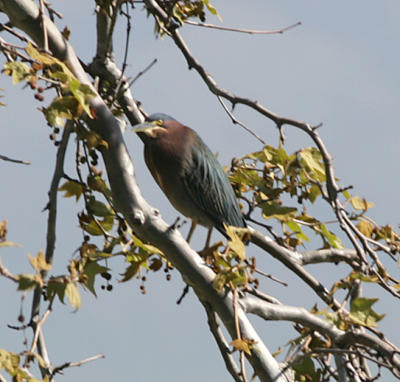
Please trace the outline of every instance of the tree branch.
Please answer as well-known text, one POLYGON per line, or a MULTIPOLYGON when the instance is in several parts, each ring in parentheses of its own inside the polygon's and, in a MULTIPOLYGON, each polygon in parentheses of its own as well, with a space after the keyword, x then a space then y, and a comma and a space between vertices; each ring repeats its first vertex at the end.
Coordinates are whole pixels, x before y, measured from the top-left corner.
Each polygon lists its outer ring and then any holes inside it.
POLYGON ((276 34, 282 34, 287 31, 301 25, 303 23, 298 22, 289 26, 280 29, 272 30, 257 30, 237 28, 220 26, 212 24, 195 22, 190 20, 185 20, 185 24, 212 29, 216 29, 217 30, 235 32, 247 34, 269 35, 276 34))
POLYGON ((25 160, 21 160, 13 159, 11 158, 0 154, 0 159, 2 160, 11 162, 21 164, 29 165, 32 163, 30 162, 25 160))
POLYGON ((210 307, 207 303, 202 303, 205 309, 207 314, 209 327, 211 332, 212 333, 217 344, 221 354, 224 360, 226 367, 228 371, 236 382, 243 382, 240 376, 240 371, 232 355, 228 344, 225 339, 222 331, 219 325, 217 317, 210 307))
POLYGON ((71 367, 79 367, 85 364, 96 360, 105 358, 106 357, 102 354, 98 354, 96 355, 88 358, 77 362, 67 362, 59 366, 54 367, 50 380, 53 380, 55 374, 60 373, 66 368, 71 367))
POLYGON ((342 331, 332 324, 309 312, 305 308, 273 304, 251 297, 246 297, 239 300, 246 312, 254 314, 266 320, 282 321, 280 320, 295 322, 318 331, 323 334, 329 336, 335 344, 344 348, 355 345, 363 345, 373 349, 380 353, 392 366, 395 369, 394 372, 400 375, 400 360, 399 358, 400 350, 389 343, 367 333, 358 333, 351 331, 342 331))

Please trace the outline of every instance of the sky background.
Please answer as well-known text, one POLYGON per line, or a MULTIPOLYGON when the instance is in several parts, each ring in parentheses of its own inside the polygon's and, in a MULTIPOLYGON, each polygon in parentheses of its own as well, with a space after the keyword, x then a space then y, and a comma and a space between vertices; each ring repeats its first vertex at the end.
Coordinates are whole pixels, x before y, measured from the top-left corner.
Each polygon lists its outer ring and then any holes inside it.
MULTIPOLYGON (((400 5, 399 1, 342 0, 334 1, 264 1, 214 0, 214 4, 221 14, 224 26, 254 29, 278 29, 301 21, 302 25, 282 35, 254 36, 186 26, 181 31, 193 54, 212 75, 219 85, 236 94, 256 100, 274 112, 313 124, 323 123, 320 133, 333 157, 336 174, 342 185, 354 185, 353 193, 376 203, 369 215, 379 223, 397 225, 399 221, 399 155, 400 131, 398 125, 400 90, 400 27, 398 20, 400 5)), ((168 283, 163 272, 150 275, 146 284, 147 294, 142 296, 137 280, 122 284, 116 281, 125 267, 116 261, 112 264, 113 292, 99 291, 97 299, 82 291, 83 307, 75 314, 70 306, 57 303, 44 328, 51 361, 55 364, 83 359, 104 352, 106 358, 75 369, 68 369, 57 381, 81 380, 150 382, 159 380, 227 382, 231 380, 209 331, 203 309, 191 291, 180 306, 175 303, 185 284, 174 270, 168 283)), ((11 84, 11 79, 3 75, 0 80, 6 106, 0 109, 0 154, 33 162, 29 167, 0 160, 0 220, 8 219, 8 239, 22 244, 21 248, 1 249, 1 261, 12 273, 32 272, 26 256, 44 249, 47 215, 44 211, 56 152, 48 137, 51 131, 45 124, 32 91, 11 84)), ((186 61, 169 38, 155 39, 152 24, 139 4, 133 13, 127 75, 133 77, 156 57, 159 62, 133 85, 132 92, 148 113, 165 112, 195 129, 219 157, 221 164, 229 164, 231 159, 260 149, 260 143, 238 126, 233 125, 215 97, 208 90, 196 72, 187 70, 186 61)), ((95 52, 95 18, 92 1, 72 0, 53 0, 51 4, 65 16, 57 24, 62 30, 66 25, 72 30, 70 40, 82 61, 90 62, 95 52)), ((248 255, 256 255, 263 270, 289 283, 288 289, 268 280, 263 280, 263 290, 289 304, 311 307, 318 299, 278 262, 250 246, 248 255)), ((57 244, 53 274, 65 273, 68 262, 81 241, 81 235, 75 215, 80 209, 73 200, 59 197, 57 244)), ((146 199, 161 212, 164 219, 172 223, 178 216, 156 185, 144 164, 142 142, 128 131, 125 136, 136 170, 137 178, 146 199)), ((11 331, 6 325, 16 323, 21 302, 11 282, 0 278, 0 347, 17 352, 23 348, 23 333, 11 331)), ((251 318, 272 353, 296 335, 290 324, 265 322, 251 318)), ((235 115, 270 144, 278 145, 278 135, 274 124, 246 108, 238 107, 235 115)), ((384 299, 376 304, 376 311, 389 313, 380 326, 389 332, 393 341, 399 343, 398 314, 393 314, 393 302, 384 299)), ((310 266, 310 271, 330 286, 335 279, 348 273, 348 267, 310 266)), ((286 148, 289 153, 311 144, 309 139, 293 128, 286 127, 286 148)), ((120 22, 114 40, 116 61, 121 64, 125 40, 125 21, 120 22)), ((198 228, 194 242, 194 248, 202 248, 206 232, 198 228)), ((323 221, 333 217, 323 204, 315 209, 323 221)), ((368 297, 383 297, 380 289, 368 288, 368 297)), ((22 304, 28 318, 31 300, 30 293, 22 304)), ((73 174, 72 150, 69 150, 67 170, 73 174)), ((207 22, 220 23, 216 18, 209 16, 207 22)), ((46 105, 53 97, 46 94, 46 105)), ((386 374, 382 380, 392 381, 386 374)), ((0 14, 0 22, 7 20, 0 14)), ((186 235, 188 224, 182 229, 186 235)))

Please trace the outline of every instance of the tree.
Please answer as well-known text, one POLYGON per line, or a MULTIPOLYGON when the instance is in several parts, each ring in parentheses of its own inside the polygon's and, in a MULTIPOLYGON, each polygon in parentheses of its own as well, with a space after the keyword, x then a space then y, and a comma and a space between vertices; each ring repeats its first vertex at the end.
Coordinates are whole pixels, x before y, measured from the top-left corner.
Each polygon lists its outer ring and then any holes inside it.
MULTIPOLYGON (((244 233, 251 243, 244 258, 243 246, 238 238, 243 232, 232 232, 232 240, 223 244, 217 243, 201 258, 184 240, 177 229, 164 221, 143 197, 137 184, 121 131, 125 117, 132 126, 143 119, 142 110, 152 107, 137 102, 131 92, 125 66, 120 71, 113 58, 112 37, 118 17, 132 23, 130 2, 96 2, 97 30, 96 58, 91 62, 82 63, 68 41, 68 28, 61 33, 51 19, 58 14, 42 1, 39 8, 29 0, 0 1, 0 8, 12 24, 3 24, 3 32, 24 41, 13 44, 0 40, 5 61, 3 74, 11 76, 14 83, 24 82, 35 90, 35 97, 40 101, 54 90, 57 96, 40 109, 52 130, 50 137, 56 144, 57 156, 49 194, 47 241, 46 250, 28 258, 36 273, 10 272, 3 265, 0 272, 25 293, 33 291, 32 316, 27 321, 34 333, 23 354, 3 350, 0 358, 5 372, 18 380, 33 380, 27 367, 37 359, 44 379, 50 380, 70 363, 56 367, 47 356, 42 327, 54 308, 67 301, 76 309, 80 307, 80 287, 96 294, 95 279, 104 278, 106 288, 112 289, 109 281, 113 258, 122 255, 126 264, 122 281, 138 277, 144 282, 145 274, 175 268, 190 286, 206 311, 210 328, 229 372, 235 380, 248 380, 252 370, 262 381, 279 380, 370 380, 385 367, 398 378, 399 370, 398 350, 389 337, 377 331, 376 326, 383 316, 372 309, 375 295, 361 292, 364 284, 373 285, 394 302, 399 295, 395 263, 399 249, 399 235, 388 225, 381 226, 367 217, 371 203, 353 194, 349 187, 339 185, 327 147, 319 135, 320 127, 275 114, 260 103, 224 90, 189 50, 180 33, 184 25, 199 19, 204 23, 207 12, 218 13, 207 1, 191 2, 166 2, 144 1, 146 10, 155 23, 156 34, 172 40, 183 55, 187 63, 217 97, 230 118, 237 124, 236 109, 246 107, 278 126, 279 144, 275 147, 261 142, 251 155, 245 155, 232 161, 230 175, 249 221, 255 227, 244 233), (302 281, 302 288, 313 291, 315 307, 305 302, 291 306, 257 289, 260 258, 251 252, 256 247, 273 256, 302 281), (56 214, 58 189, 82 202, 78 217, 79 224, 84 233, 78 252, 69 262, 67 273, 60 276, 53 272, 56 219, 64 219, 56 214), (271 355, 267 337, 262 339, 248 319, 252 314, 268 321, 286 321, 293 324, 297 334, 284 361, 271 355), (312 274, 305 265, 316 263, 342 263, 348 265, 330 289, 322 278, 312 274), (293 127, 311 139, 312 146, 289 151, 285 145, 285 127, 293 127), (316 203, 325 203, 330 209, 334 224, 328 225, 326 216, 319 218, 311 211, 316 203), (77 139, 74 157, 65 160, 66 146, 72 146, 72 135, 77 139), (105 173, 99 170, 99 155, 103 157, 105 173), (46 6, 50 19, 44 14, 46 6), (229 106, 237 107, 231 113, 229 106)), ((11 244, 6 238, 7 224, 1 226, 2 248, 11 244)))

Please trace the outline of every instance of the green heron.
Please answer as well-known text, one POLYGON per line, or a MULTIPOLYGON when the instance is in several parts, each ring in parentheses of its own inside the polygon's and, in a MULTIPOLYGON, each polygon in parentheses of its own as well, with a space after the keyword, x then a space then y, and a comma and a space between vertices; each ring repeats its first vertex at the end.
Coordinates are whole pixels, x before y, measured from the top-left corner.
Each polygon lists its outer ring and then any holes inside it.
POLYGON ((224 225, 246 228, 246 224, 240 209, 232 187, 223 169, 211 151, 194 130, 182 124, 173 118, 163 113, 157 113, 149 116, 144 123, 135 126, 134 130, 144 143, 144 151, 145 161, 152 175, 173 206, 181 213, 192 220, 193 224, 188 237, 188 241, 197 223, 209 228, 214 227, 228 239, 224 225))

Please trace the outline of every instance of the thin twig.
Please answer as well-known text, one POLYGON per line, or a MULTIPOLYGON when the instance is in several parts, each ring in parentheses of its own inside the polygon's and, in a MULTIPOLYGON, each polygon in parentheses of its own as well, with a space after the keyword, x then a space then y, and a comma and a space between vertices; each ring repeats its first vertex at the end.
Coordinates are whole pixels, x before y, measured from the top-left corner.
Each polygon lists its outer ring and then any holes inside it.
POLYGON ((17 283, 19 282, 18 277, 13 275, 12 273, 8 271, 8 269, 3 266, 0 258, 0 275, 1 275, 17 283))
POLYGON ((234 124, 238 124, 240 126, 252 135, 264 145, 266 145, 266 142, 253 131, 235 117, 225 104, 220 96, 217 96, 218 99, 221 104, 226 112, 229 116, 234 124))
MULTIPOLYGON (((120 77, 115 88, 113 98, 111 102, 110 106, 111 108, 120 91, 122 85, 125 84, 124 79, 124 75, 127 65, 128 53, 129 49, 129 45, 131 26, 131 17, 129 13, 129 6, 127 2, 126 4, 126 9, 127 9, 126 13, 122 13, 126 16, 127 20, 126 36, 125 41, 124 57, 121 72, 120 77)), ((113 29, 110 28, 110 33, 113 33, 113 29)), ((112 47, 110 47, 110 50, 112 50, 112 47)))
POLYGON ((61 373, 65 368, 72 367, 79 367, 87 363, 100 359, 104 359, 106 355, 102 354, 98 354, 96 355, 88 358, 77 362, 67 362, 59 366, 54 367, 51 377, 52 380, 54 376, 54 375, 58 373, 61 373))
POLYGON ((6 161, 7 161, 15 163, 27 165, 30 165, 31 163, 30 161, 14 159, 0 154, 0 159, 6 161))
POLYGON ((273 30, 257 30, 245 29, 229 27, 225 27, 212 24, 205 23, 201 23, 190 20, 185 20, 185 24, 213 29, 224 31, 237 32, 247 34, 259 34, 263 35, 282 34, 287 31, 301 25, 303 23, 299 22, 298 22, 287 27, 281 29, 273 30))
POLYGON ((0 24, 0 30, 3 29, 7 31, 9 33, 16 37, 22 41, 31 43, 35 48, 37 48, 37 44, 32 40, 27 37, 21 33, 18 32, 13 29, 9 23, 5 24, 0 24))
POLYGON ((116 4, 112 9, 113 9, 113 15, 112 13, 110 28, 109 27, 105 48, 106 46, 106 54, 111 54, 112 48, 112 38, 118 14, 118 11, 121 5, 123 0, 118 0, 116 4))
MULTIPOLYGON (((65 127, 61 141, 57 151, 56 162, 52 180, 50 187, 48 208, 49 212, 47 224, 46 250, 45 255, 46 261, 48 264, 52 264, 54 255, 56 236, 57 197, 59 183, 63 176, 64 172, 64 163, 66 151, 72 127, 72 122, 68 121, 65 127)), ((43 378, 51 373, 51 368, 46 346, 42 332, 36 330, 38 318, 40 314, 40 304, 42 293, 42 288, 37 287, 33 294, 31 313, 32 328, 35 334, 38 332, 39 334, 37 345, 40 356, 44 359, 46 366, 45 368, 40 367, 43 378)), ((41 273, 43 280, 46 276, 46 272, 42 271, 41 273)))
POLYGON ((49 307, 45 312, 40 320, 36 323, 35 328, 34 336, 29 352, 32 353, 35 351, 37 344, 37 343, 41 329, 44 323, 51 313, 51 307, 49 307))
MULTIPOLYGON (((233 289, 233 309, 235 325, 236 335, 238 340, 242 340, 242 339, 239 320, 238 313, 238 294, 237 289, 232 286, 234 285, 231 285, 233 289)), ((244 382, 248 382, 247 381, 245 366, 245 358, 244 351, 240 349, 240 355, 241 373, 240 373, 244 382)))
POLYGON ((143 75, 148 71, 158 62, 157 58, 154 58, 152 62, 136 75, 129 83, 129 88, 135 82, 143 75))
POLYGON ((275 277, 270 274, 268 274, 258 269, 255 269, 255 272, 274 281, 286 287, 288 286, 288 283, 285 282, 275 277))

